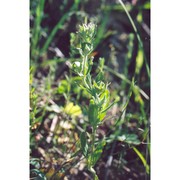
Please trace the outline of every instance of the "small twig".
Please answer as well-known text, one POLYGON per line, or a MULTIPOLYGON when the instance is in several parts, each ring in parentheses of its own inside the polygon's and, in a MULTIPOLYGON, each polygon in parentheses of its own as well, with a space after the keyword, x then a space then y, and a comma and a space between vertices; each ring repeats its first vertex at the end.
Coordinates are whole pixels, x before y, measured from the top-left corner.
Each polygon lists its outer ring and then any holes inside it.
POLYGON ((55 116, 52 121, 50 129, 49 135, 46 140, 49 144, 50 143, 52 139, 54 130, 55 130, 56 125, 58 121, 58 116, 55 116))

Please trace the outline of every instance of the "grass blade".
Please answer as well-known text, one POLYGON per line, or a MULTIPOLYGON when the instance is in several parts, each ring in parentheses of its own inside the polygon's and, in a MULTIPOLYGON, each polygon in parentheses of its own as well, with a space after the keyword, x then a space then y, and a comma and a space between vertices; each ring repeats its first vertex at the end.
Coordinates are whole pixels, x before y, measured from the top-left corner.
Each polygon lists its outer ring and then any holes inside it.
POLYGON ((142 48, 145 61, 146 68, 149 79, 150 77, 150 70, 149 66, 147 62, 147 58, 146 58, 144 50, 142 41, 135 25, 135 24, 132 19, 126 7, 122 1, 123 0, 119 0, 119 2, 122 6, 124 9, 133 28, 137 37, 140 47, 141 48, 142 48))
POLYGON ((31 50, 32 48, 32 54, 34 54, 36 50, 37 46, 36 48, 39 38, 39 37, 41 30, 41 23, 43 15, 43 12, 45 0, 40 0, 38 6, 36 10, 36 16, 34 25, 33 30, 32 41, 32 45, 31 50))
POLYGON ((67 19, 69 17, 73 14, 72 11, 73 11, 77 8, 80 1, 79 0, 75 0, 75 2, 67 13, 64 14, 62 18, 61 18, 57 24, 51 32, 43 47, 41 51, 41 54, 45 52, 48 48, 54 37, 60 28, 62 28, 62 27, 64 23, 67 19))
POLYGON ((149 165, 148 165, 146 160, 142 154, 137 148, 133 147, 133 149, 139 157, 141 160, 143 164, 146 169, 146 173, 149 174, 150 169, 149 171, 149 165))
MULTIPOLYGON (((121 79, 127 83, 131 85, 132 82, 122 74, 119 73, 106 66, 104 66, 104 69, 115 75, 117 77, 121 79)), ((136 85, 134 85, 134 88, 137 88, 139 92, 140 92, 142 96, 144 96, 145 99, 149 100, 149 96, 139 87, 136 85)))

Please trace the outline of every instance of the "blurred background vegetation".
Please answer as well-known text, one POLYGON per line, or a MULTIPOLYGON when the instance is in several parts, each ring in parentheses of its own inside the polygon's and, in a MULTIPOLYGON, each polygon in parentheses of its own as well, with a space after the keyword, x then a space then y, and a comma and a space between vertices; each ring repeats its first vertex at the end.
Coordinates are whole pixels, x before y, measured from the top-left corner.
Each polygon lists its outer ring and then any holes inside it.
MULTIPOLYGON (((109 110, 103 125, 98 130, 98 138, 106 137, 107 143, 101 157, 95 167, 99 179, 145 180, 150 179, 150 69, 150 4, 149 0, 123 0, 126 10, 119 0, 40 0, 31 0, 30 3, 30 179, 92 179, 91 174, 87 171, 85 161, 80 161, 81 157, 79 150, 79 134, 86 125, 87 116, 86 111, 89 95, 78 86, 78 77, 69 70, 69 62, 78 57, 72 57, 70 45, 70 34, 77 31, 78 25, 84 23, 85 19, 89 22, 94 22, 97 26, 97 32, 95 42, 95 50, 92 54, 94 57, 94 64, 93 71, 96 72, 99 57, 105 57, 105 77, 107 82, 111 82, 110 89, 112 100, 120 97, 120 101, 109 110), (135 82, 135 86, 131 89, 131 82, 134 77, 135 82), (129 13, 133 22, 127 16, 126 9, 129 13)), ((91 129, 87 127, 87 131, 91 131, 91 129)))

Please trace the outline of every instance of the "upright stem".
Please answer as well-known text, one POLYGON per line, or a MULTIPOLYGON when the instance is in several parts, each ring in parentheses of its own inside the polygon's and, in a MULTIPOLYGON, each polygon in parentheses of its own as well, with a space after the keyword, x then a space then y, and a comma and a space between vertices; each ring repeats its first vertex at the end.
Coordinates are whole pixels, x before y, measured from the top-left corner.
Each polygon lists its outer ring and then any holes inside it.
POLYGON ((86 70, 87 64, 87 58, 89 57, 85 56, 83 59, 83 69, 82 67, 84 76, 86 76, 86 74, 87 68, 86 70))
MULTIPOLYGON (((97 128, 95 127, 93 127, 92 138, 92 150, 91 154, 93 154, 95 150, 95 137, 97 128)), ((89 169, 91 173, 92 171, 93 177, 94 180, 98 180, 98 177, 95 170, 94 169, 92 165, 90 165, 89 169)))
POLYGON ((92 140, 92 154, 95 150, 95 139, 96 131, 96 127, 93 127, 92 140))
POLYGON ((93 179, 95 180, 99 180, 98 176, 97 176, 96 172, 93 167, 90 167, 89 171, 90 169, 90 173, 91 171, 93 175, 93 179))

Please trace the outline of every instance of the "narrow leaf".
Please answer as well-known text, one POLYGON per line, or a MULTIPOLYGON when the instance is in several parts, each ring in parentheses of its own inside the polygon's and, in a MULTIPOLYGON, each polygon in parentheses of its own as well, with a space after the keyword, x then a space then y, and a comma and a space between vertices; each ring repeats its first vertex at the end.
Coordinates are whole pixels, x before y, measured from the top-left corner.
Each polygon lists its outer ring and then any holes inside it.
POLYGON ((97 146, 93 154, 92 153, 91 161, 91 165, 94 166, 100 157, 102 153, 104 147, 106 143, 106 141, 104 140, 100 142, 97 146))
POLYGON ((88 114, 89 123, 94 127, 96 126, 98 122, 97 123, 98 119, 98 109, 97 104, 96 106, 93 100, 90 101, 90 102, 88 114))
POLYGON ((149 174, 150 169, 149 171, 149 165, 148 165, 146 160, 142 154, 137 148, 133 147, 133 149, 139 157, 141 160, 143 164, 146 169, 147 174, 149 174))
POLYGON ((88 151, 88 146, 86 138, 86 133, 84 132, 82 132, 80 136, 81 145, 81 149, 84 156, 87 157, 88 151))

